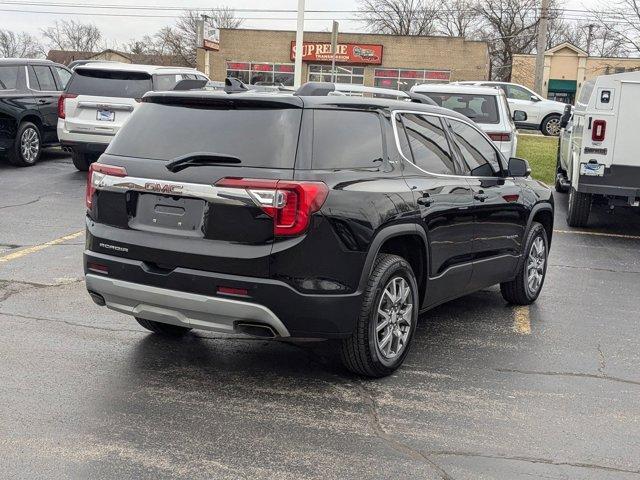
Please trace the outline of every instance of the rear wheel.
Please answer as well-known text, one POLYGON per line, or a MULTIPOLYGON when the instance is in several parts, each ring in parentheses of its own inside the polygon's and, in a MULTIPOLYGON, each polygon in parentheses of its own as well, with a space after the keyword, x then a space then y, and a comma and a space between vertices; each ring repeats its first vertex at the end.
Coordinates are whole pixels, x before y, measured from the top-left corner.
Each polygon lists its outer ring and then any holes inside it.
POLYGON ((88 171, 90 164, 94 162, 97 158, 97 156, 85 152, 81 152, 76 150, 71 150, 72 156, 72 160, 75 167, 80 171, 88 171))
POLYGON ((572 227, 583 227, 587 225, 591 209, 592 201, 592 195, 590 194, 578 192, 572 186, 569 195, 567 217, 567 224, 572 227))
POLYGON ((137 322, 144 328, 152 332, 166 336, 177 337, 183 336, 191 330, 191 328, 162 323, 158 322, 135 317, 137 322))
POLYGON ((544 135, 549 136, 558 136, 560 133, 560 119, 561 119, 560 115, 553 114, 555 115, 550 115, 544 119, 541 126, 541 130, 544 135))
POLYGON ((34 165, 39 159, 41 155, 41 136, 39 128, 34 124, 30 122, 22 122, 18 129, 14 146, 9 155, 9 160, 13 165, 24 167, 34 165))
POLYGON ((416 279, 410 265, 400 256, 386 254, 380 254, 376 259, 363 299, 361 311, 353 334, 342 342, 342 359, 347 368, 357 374, 370 377, 382 377, 393 373, 403 362, 408 352, 416 326, 418 316, 419 298, 416 279))
POLYGON ((548 242, 546 232, 541 223, 533 222, 526 239, 524 251, 525 258, 520 267, 514 280, 502 283, 500 286, 503 297, 507 302, 517 305, 528 305, 534 302, 538 297, 543 285, 546 274, 548 251, 548 242))

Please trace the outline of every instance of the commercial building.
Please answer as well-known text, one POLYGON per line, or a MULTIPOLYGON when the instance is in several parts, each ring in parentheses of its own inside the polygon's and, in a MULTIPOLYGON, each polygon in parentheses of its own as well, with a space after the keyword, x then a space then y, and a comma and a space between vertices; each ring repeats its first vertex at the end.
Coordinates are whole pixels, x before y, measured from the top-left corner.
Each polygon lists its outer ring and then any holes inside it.
MULTIPOLYGON (((585 51, 569 43, 563 43, 546 51, 544 58, 543 91, 539 92, 546 98, 562 101, 566 103, 574 103, 576 95, 585 81, 600 75, 640 70, 640 58, 617 58, 589 56, 585 51)), ((534 89, 535 67, 535 55, 514 55, 511 81, 534 89)))
MULTIPOLYGON (((487 79, 489 74, 489 56, 486 42, 453 37, 406 36, 348 33, 340 33, 337 46, 335 82, 407 90, 416 83, 487 79)), ((218 50, 198 49, 198 69, 206 73, 214 80, 222 80, 228 76, 236 77, 249 84, 293 85, 295 50, 295 31, 235 29, 220 29, 218 50)), ((331 34, 323 32, 304 32, 302 81, 331 81, 331 34)))

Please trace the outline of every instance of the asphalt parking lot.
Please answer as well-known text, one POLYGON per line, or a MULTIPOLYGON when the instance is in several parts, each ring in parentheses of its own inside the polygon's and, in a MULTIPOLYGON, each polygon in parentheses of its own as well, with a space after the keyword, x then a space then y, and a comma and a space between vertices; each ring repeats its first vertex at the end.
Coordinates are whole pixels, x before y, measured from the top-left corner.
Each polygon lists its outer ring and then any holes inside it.
POLYGON ((442 306, 423 317, 405 366, 391 377, 374 381, 362 380, 344 372, 329 343, 268 341, 198 332, 178 342, 155 338, 129 318, 94 305, 84 289, 82 267, 85 175, 76 171, 67 155, 53 149, 34 168, 18 169, 0 163, 0 478, 134 478, 405 479, 632 479, 640 476, 640 214, 625 210, 609 216, 599 207, 590 230, 572 231, 565 223, 566 196, 557 196, 556 230, 545 287, 537 303, 529 308, 508 307, 495 287, 442 306))

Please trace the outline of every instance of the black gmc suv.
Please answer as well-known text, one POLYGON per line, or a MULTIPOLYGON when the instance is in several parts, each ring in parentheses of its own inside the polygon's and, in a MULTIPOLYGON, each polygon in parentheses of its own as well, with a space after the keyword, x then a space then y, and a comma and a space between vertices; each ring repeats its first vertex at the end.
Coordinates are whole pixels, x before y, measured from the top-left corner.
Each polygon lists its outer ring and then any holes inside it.
POLYGON ((66 67, 47 60, 27 59, 0 59, 0 156, 5 156, 13 164, 19 166, 32 166, 39 160, 43 146, 58 144, 58 139, 56 130, 58 118, 58 100, 72 74, 66 67))
POLYGON ((316 337, 340 340, 344 364, 354 372, 373 377, 388 375, 400 365, 407 354, 419 314, 441 303, 497 283, 506 301, 527 305, 537 298, 543 283, 553 228, 553 198, 548 187, 530 178, 526 160, 504 160, 492 142, 468 118, 447 109, 397 100, 341 96, 226 94, 207 92, 150 93, 90 171, 87 188, 86 249, 84 256, 87 289, 96 303, 133 316, 144 328, 165 335, 182 335, 193 327, 271 337, 316 337))

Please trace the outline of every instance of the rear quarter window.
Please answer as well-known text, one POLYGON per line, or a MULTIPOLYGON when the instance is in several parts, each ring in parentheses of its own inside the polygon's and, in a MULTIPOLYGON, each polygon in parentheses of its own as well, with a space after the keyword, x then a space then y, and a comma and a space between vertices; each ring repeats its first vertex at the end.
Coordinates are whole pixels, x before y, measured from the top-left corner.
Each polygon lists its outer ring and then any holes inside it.
POLYGON ((152 76, 143 72, 133 72, 93 69, 76 69, 67 87, 67 92, 72 94, 109 97, 126 98, 140 98, 147 92, 152 90, 152 76))
POLYGON ((314 110, 313 156, 312 169, 335 169, 376 168, 384 157, 382 132, 380 119, 377 113, 337 110, 314 110))
POLYGON ((500 122, 496 97, 497 96, 489 95, 447 93, 436 93, 424 92, 423 94, 428 96, 441 106, 457 112, 464 115, 478 123, 492 124, 496 124, 500 122))
POLYGON ((17 82, 19 69, 24 67, 12 66, 0 66, 0 90, 11 90, 16 88, 17 82))

